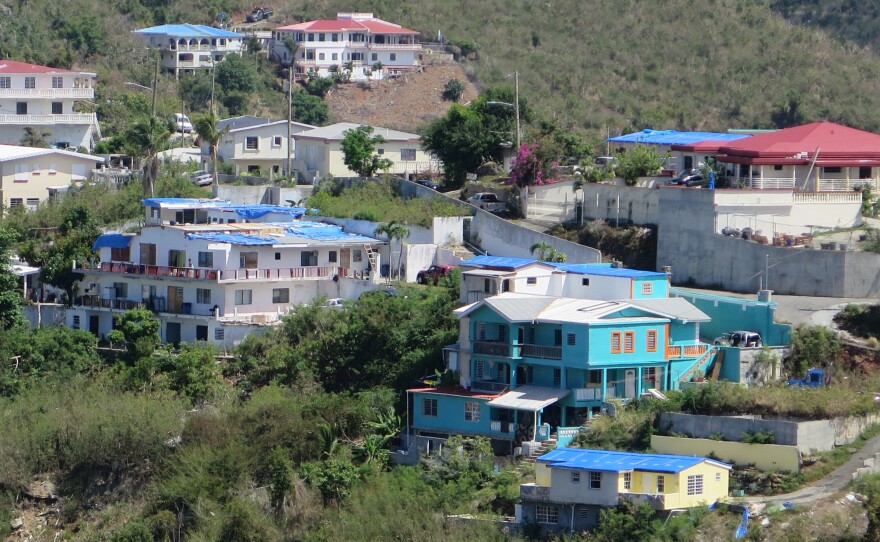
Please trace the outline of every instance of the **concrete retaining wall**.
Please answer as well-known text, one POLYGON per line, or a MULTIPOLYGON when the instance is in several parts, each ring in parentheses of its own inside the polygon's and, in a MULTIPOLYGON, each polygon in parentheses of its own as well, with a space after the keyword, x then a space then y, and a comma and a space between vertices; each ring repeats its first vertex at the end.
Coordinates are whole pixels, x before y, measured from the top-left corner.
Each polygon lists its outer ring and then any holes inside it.
POLYGON ((47 303, 38 303, 36 304, 27 304, 22 306, 22 313, 24 317, 33 327, 37 327, 53 325, 66 325, 66 306, 61 304, 47 303))
POLYGON ((788 445, 766 444, 748 444, 740 442, 733 442, 694 438, 686 438, 651 435, 651 448, 661 454, 671 454, 691 456, 707 456, 712 455, 726 462, 738 465, 746 465, 753 464, 758 468, 765 471, 783 471, 800 472, 800 454, 797 447, 788 445))
POLYGON ((475 214, 471 222, 470 235, 470 242, 478 246, 485 251, 494 256, 533 258, 534 255, 529 248, 535 244, 544 242, 561 252, 567 254, 567 263, 594 263, 601 262, 601 254, 599 250, 528 229, 503 219, 485 211, 475 209, 475 214))
POLYGON ((795 446, 803 453, 830 451, 835 447, 851 443, 869 426, 880 422, 880 415, 875 414, 862 418, 838 418, 830 420, 799 421, 764 419, 758 416, 708 416, 679 413, 663 413, 660 417, 660 427, 665 431, 685 434, 693 438, 707 438, 714 435, 721 435, 726 441, 739 441, 743 433, 767 431, 774 433, 776 444, 795 446))
POLYGON ((213 189, 214 197, 231 201, 236 204, 269 204, 287 206, 289 201, 300 202, 312 194, 313 188, 309 186, 286 188, 271 186, 249 186, 221 184, 213 189))
POLYGON ((537 187, 530 187, 528 205, 529 217, 547 220, 553 218, 561 222, 575 220, 575 200, 584 201, 584 220, 601 219, 614 223, 619 219, 621 223, 656 224, 659 217, 659 190, 653 188, 640 186, 629 187, 612 184, 598 184, 586 183, 578 193, 571 191, 575 181, 564 181, 537 187))

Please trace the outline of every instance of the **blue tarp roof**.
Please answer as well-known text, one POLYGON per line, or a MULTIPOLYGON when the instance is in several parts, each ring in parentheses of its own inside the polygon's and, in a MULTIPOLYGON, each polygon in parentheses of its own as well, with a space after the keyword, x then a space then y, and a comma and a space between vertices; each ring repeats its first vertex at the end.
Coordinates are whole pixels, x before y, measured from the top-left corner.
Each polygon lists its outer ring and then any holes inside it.
POLYGON ((187 238, 193 240, 205 240, 211 242, 226 243, 243 246, 266 246, 302 243, 310 241, 335 242, 344 242, 362 244, 377 243, 376 239, 356 234, 344 232, 340 226, 315 222, 298 222, 294 223, 270 223, 266 225, 275 226, 282 229, 284 233, 263 237, 238 233, 229 233, 211 232, 187 234, 187 238))
POLYGON ((203 233, 199 234, 187 234, 187 238, 193 240, 206 240, 210 242, 215 242, 246 246, 270 246, 282 242, 278 239, 269 237, 266 238, 236 233, 237 234, 214 233, 203 233))
POLYGON ((134 236, 116 233, 107 233, 99 236, 94 243, 92 249, 93 251, 102 248, 128 248, 133 237, 134 236))
POLYGON ((646 454, 600 450, 568 448, 559 448, 540 457, 536 460, 545 463, 552 467, 612 472, 631 471, 641 471, 677 473, 705 461, 724 468, 730 469, 731 465, 706 458, 663 454, 646 454))
POLYGON ((741 134, 706 132, 681 132, 674 130, 660 130, 644 129, 643 131, 608 138, 607 141, 614 143, 640 143, 648 145, 670 145, 691 144, 703 141, 734 141, 751 136, 748 134, 741 134))
POLYGON ((536 259, 508 257, 486 256, 481 255, 471 258, 460 263, 460 265, 478 267, 494 267, 504 269, 517 269, 540 261, 536 259))
POLYGON ((183 24, 168 24, 136 30, 135 32, 140 34, 155 35, 166 35, 170 37, 181 38, 220 37, 231 38, 243 38, 243 35, 225 30, 203 25, 183 24))
POLYGON ((296 223, 290 223, 280 224, 288 234, 298 237, 310 240, 323 241, 344 241, 368 243, 375 243, 377 239, 357 234, 344 232, 340 226, 318 222, 298 222, 296 223))
POLYGON ((307 209, 300 207, 289 207, 273 205, 264 205, 260 204, 246 205, 233 204, 225 200, 209 200, 189 198, 149 198, 141 201, 145 206, 153 208, 185 209, 222 210, 234 212, 244 219, 253 220, 270 213, 282 213, 298 219, 306 213, 307 209))
POLYGON ((548 264, 568 273, 599 276, 634 278, 640 278, 659 277, 666 278, 666 274, 662 272, 640 270, 624 268, 616 268, 600 264, 578 264, 556 263, 547 262, 548 264))
POLYGON ((270 213, 280 213, 287 214, 294 218, 298 218, 302 216, 306 213, 307 209, 300 207, 287 207, 271 205, 232 205, 227 208, 234 210, 240 216, 249 220, 259 218, 270 213))

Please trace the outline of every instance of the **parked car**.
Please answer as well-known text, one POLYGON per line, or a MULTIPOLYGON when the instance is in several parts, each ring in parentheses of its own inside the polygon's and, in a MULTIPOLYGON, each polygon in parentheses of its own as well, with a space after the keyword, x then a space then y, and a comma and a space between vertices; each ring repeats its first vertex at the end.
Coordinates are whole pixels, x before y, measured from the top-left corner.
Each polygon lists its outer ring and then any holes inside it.
POLYGON ((429 188, 433 190, 439 190, 440 186, 436 183, 432 181, 429 179, 420 179, 415 181, 416 183, 429 188))
POLYGON ((182 113, 177 113, 173 115, 173 121, 176 132, 181 133, 191 133, 193 130, 193 126, 191 120, 187 116, 182 113))
POLYGON ((478 193, 468 199, 467 202, 481 209, 491 212, 501 212, 506 210, 506 203, 498 199, 497 195, 493 193, 478 193))
POLYGON ((273 10, 270 8, 266 8, 262 7, 260 8, 254 8, 246 17, 246 22, 257 22, 262 20, 267 19, 273 14, 273 10))
POLYGON ((394 287, 389 287, 385 288, 370 290, 366 291, 360 294, 358 299, 362 299, 377 296, 393 297, 397 297, 399 293, 394 287))
POLYGON ((325 301, 325 306, 332 309, 340 310, 344 308, 344 298, 332 298, 325 301))
POLYGON ((747 331, 734 331, 715 338, 713 341, 714 345, 740 347, 762 347, 763 343, 761 337, 758 333, 747 331))
POLYGON ((702 172, 698 169, 693 169, 685 171, 678 176, 667 181, 667 184, 680 185, 690 187, 700 184, 703 180, 702 172))
POLYGON ((198 170, 190 174, 190 181, 199 186, 210 186, 213 182, 213 175, 205 170, 198 170))
POLYGON ((439 278, 448 276, 454 268, 454 266, 448 265, 432 265, 427 269, 419 271, 417 275, 417 283, 422 284, 430 284, 437 285, 439 278))
POLYGON ((601 156, 596 158, 594 162, 596 166, 599 166, 603 168, 607 171, 613 169, 618 166, 620 162, 617 157, 607 156, 601 156))

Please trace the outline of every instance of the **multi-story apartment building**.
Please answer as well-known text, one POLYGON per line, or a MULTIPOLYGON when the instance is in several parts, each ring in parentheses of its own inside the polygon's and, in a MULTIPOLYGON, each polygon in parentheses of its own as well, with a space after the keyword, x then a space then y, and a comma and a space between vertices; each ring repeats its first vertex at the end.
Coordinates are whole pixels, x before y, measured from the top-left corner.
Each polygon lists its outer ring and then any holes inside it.
POLYGON ((167 24, 135 31, 148 47, 158 48, 161 56, 160 63, 161 68, 178 76, 182 73, 191 73, 195 70, 212 68, 230 54, 242 54, 244 36, 230 31, 202 25, 182 24, 167 24))
POLYGON ((128 309, 144 307, 154 311, 160 320, 162 341, 171 343, 205 340, 221 346, 232 346, 249 333, 276 324, 293 306, 311 302, 318 297, 355 299, 362 291, 373 288, 371 271, 379 266, 378 255, 372 249, 382 242, 369 237, 345 233, 339 226, 296 220, 306 209, 265 205, 235 205, 219 200, 159 198, 145 200, 146 224, 138 234, 106 234, 99 237, 94 246, 101 260, 83 267, 81 287, 68 314, 68 326, 85 329, 102 338, 113 329, 113 317, 128 309))
MULTIPOLYGON (((228 128, 217 147, 217 157, 222 162, 232 164, 236 175, 247 174, 251 175, 278 176, 286 173, 285 163, 290 155, 292 164, 296 156, 294 134, 315 129, 315 126, 291 121, 288 131, 288 121, 245 116, 220 120, 217 129, 222 130, 228 128), (291 147, 289 156, 288 145, 291 147)), ((209 143, 202 142, 202 164, 208 170, 211 166, 209 143)))
POLYGON ((651 390, 674 389, 711 364, 716 349, 700 341, 699 324, 710 318, 683 298, 669 298, 668 274, 616 268, 600 264, 551 264, 525 259, 481 256, 462 262, 462 295, 471 297, 470 285, 477 280, 488 295, 456 311, 460 324, 459 343, 446 348, 447 367, 459 372, 459 386, 409 389, 412 426, 417 435, 443 437, 452 434, 482 435, 509 446, 549 439, 552 427, 577 425, 604 409, 610 399, 629 400, 651 390))
POLYGON ((390 75, 417 69, 420 63, 421 44, 417 42, 418 32, 397 25, 374 17, 372 13, 339 13, 336 20, 317 20, 277 28, 273 30, 270 56, 280 63, 287 65, 291 62, 290 52, 284 42, 292 39, 297 46, 294 75, 299 78, 311 71, 325 77, 334 72, 342 73, 350 65, 350 80, 382 79, 390 75))
MULTIPOLYGON (((94 103, 95 73, 67 70, 7 60, 0 60, 0 144, 19 145, 27 127, 32 127, 38 132, 48 131, 47 142, 62 147, 81 147, 91 149, 100 136, 96 113, 83 111, 75 104, 81 102, 94 103)), ((87 107, 93 111, 93 104, 87 107)))

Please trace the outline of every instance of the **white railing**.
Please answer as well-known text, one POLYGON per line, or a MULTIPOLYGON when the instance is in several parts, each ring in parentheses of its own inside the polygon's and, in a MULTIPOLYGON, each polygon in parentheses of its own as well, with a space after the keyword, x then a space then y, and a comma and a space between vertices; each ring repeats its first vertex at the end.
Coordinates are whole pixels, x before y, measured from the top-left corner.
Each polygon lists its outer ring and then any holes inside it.
MULTIPOLYGON (((872 188, 877 188, 877 181, 873 179, 844 179, 832 178, 824 179, 820 178, 818 189, 821 192, 852 192, 854 188, 859 186, 868 185, 872 188)), ((807 186, 814 186, 816 181, 810 180, 807 186)))
POLYGON ((513 433, 515 426, 516 425, 512 423, 508 423, 507 432, 502 431, 502 421, 490 421, 490 431, 498 433, 504 433, 508 434, 513 433))
POLYGON ((62 88, 40 89, 0 89, 0 98, 37 98, 56 99, 71 98, 76 99, 80 98, 87 99, 94 99, 94 88, 83 87, 85 88, 62 88))
POLYGON ((576 402, 577 401, 588 401, 597 400, 601 399, 601 388, 574 388, 576 402))
POLYGON ((742 179, 751 189, 793 189, 795 186, 795 180, 792 178, 763 178, 755 177, 750 179, 746 178, 742 179))
POLYGON ((18 124, 41 125, 64 124, 96 124, 97 120, 95 114, 63 114, 61 115, 0 115, 0 124, 18 124))
POLYGON ((377 50, 419 50, 422 48, 421 44, 368 44, 369 48, 377 50))
MULTIPOLYGON (((817 193, 807 192, 794 192, 793 202, 806 204, 813 203, 817 203, 821 204, 828 203, 861 203, 862 195, 858 192, 851 191, 847 192, 821 192, 817 193)), ((860 183, 865 180, 859 180, 860 183)))

